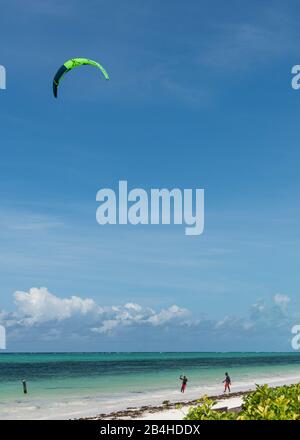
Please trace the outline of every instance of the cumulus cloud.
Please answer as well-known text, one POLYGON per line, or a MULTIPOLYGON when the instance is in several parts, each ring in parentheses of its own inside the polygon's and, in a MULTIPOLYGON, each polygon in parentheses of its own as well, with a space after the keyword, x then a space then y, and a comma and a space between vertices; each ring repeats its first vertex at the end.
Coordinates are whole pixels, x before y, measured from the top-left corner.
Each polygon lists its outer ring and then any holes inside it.
MULTIPOLYGON (((300 316, 290 313, 288 309, 290 298, 284 294, 275 294, 270 301, 258 300, 251 306, 249 315, 244 317, 226 315, 220 319, 216 320, 198 316, 185 308, 174 304, 164 308, 155 309, 130 302, 120 305, 115 305, 103 307, 90 298, 84 298, 77 296, 61 298, 43 288, 32 288, 27 292, 18 291, 14 293, 15 310, 11 312, 0 311, 0 323, 6 326, 11 340, 17 340, 20 344, 24 340, 30 341, 47 342, 51 341, 57 343, 64 340, 64 344, 72 343, 75 348, 80 340, 85 344, 95 343, 98 350, 97 342, 101 341, 101 350, 105 341, 117 341, 123 348, 123 343, 130 346, 136 347, 135 343, 140 340, 153 341, 152 349, 159 347, 164 338, 169 338, 165 345, 169 350, 177 347, 177 339, 183 340, 185 345, 189 344, 190 349, 220 350, 219 343, 224 350, 227 343, 231 349, 239 349, 238 343, 246 350, 248 342, 253 338, 254 346, 258 349, 257 341, 264 343, 263 349, 271 349, 271 339, 277 344, 280 338, 287 343, 290 334, 290 330, 300 316)), ((145 342, 141 348, 145 348, 145 342)))
POLYGON ((174 305, 166 309, 164 309, 160 311, 160 312, 149 317, 149 322, 155 326, 164 324, 171 320, 176 318, 179 319, 187 317, 189 315, 189 311, 185 309, 179 307, 175 305, 174 305))
POLYGON ((117 327, 133 325, 140 325, 161 326, 167 323, 173 322, 181 318, 188 316, 188 311, 175 305, 173 305, 167 309, 162 309, 161 311, 157 312, 150 308, 144 308, 137 304, 128 303, 123 306, 114 307, 110 310, 106 308, 105 316, 109 316, 102 321, 100 326, 92 328, 92 332, 105 333, 110 332, 117 327))
POLYGON ((41 288, 31 288, 28 292, 18 291, 14 293, 14 300, 16 307, 16 311, 8 314, 3 311, 0 316, 9 326, 16 325, 23 327, 36 327, 47 324, 58 325, 66 321, 70 325, 79 322, 85 326, 90 326, 89 330, 94 333, 109 333, 118 327, 137 325, 143 325, 158 326, 166 324, 188 316, 188 311, 176 305, 173 305, 166 309, 162 309, 158 311, 133 303, 128 303, 119 306, 101 307, 92 299, 75 296, 68 298, 61 298, 49 292, 47 288, 43 287, 41 288))
POLYGON ((17 309, 16 316, 20 318, 19 322, 27 326, 52 321, 61 321, 70 318, 75 315, 85 315, 96 310, 100 313, 101 311, 92 299, 85 299, 75 296, 62 299, 50 293, 47 288, 32 288, 27 292, 17 291, 14 295, 15 302, 17 309))

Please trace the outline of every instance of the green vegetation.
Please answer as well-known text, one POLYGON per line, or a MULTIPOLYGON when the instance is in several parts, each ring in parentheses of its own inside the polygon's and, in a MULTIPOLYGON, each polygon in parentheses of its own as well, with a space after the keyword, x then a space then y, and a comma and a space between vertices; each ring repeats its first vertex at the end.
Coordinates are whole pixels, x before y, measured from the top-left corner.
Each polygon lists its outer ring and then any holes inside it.
POLYGON ((191 408, 188 412, 184 420, 232 420, 236 419, 236 414, 228 412, 215 410, 213 407, 216 403, 208 398, 209 397, 205 396, 198 401, 200 405, 196 407, 191 408))
POLYGON ((300 420, 300 383, 295 385, 272 388, 266 385, 260 386, 257 385, 255 391, 250 393, 244 397, 244 402, 239 413, 220 411, 213 409, 216 403, 205 396, 203 399, 199 400, 200 405, 196 407, 191 408, 185 418, 185 420, 300 420))

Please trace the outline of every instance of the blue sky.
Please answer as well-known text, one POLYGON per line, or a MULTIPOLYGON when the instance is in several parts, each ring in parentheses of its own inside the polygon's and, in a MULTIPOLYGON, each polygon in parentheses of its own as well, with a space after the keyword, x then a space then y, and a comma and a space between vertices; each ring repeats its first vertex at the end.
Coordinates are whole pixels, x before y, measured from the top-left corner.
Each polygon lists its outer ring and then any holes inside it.
POLYGON ((12 350, 83 350, 135 350, 146 349, 237 350, 290 350, 290 327, 298 322, 300 276, 298 268, 299 238, 299 119, 300 93, 291 88, 291 67, 299 62, 299 6, 298 2, 190 1, 188 6, 179 1, 87 1, 55 1, 49 2, 12 0, 0 9, 0 63, 7 69, 7 91, 0 90, 1 157, 0 166, 0 291, 2 319, 8 328, 9 346, 12 350), (127 179, 131 188, 205 188, 205 232, 200 237, 185 237, 181 226, 99 226, 95 220, 97 190, 104 187, 117 188, 118 180, 127 179), (111 81, 106 84, 95 69, 83 68, 71 73, 62 83, 57 101, 52 96, 52 77, 64 60, 82 55, 100 61, 110 73, 111 81), (92 318, 85 308, 86 299, 102 310, 92 318), (73 295, 84 302, 74 307, 67 302, 73 295), (43 311, 54 306, 53 312, 47 321, 43 311), (142 312, 131 307, 123 309, 125 304, 138 304, 142 312), (54 313, 62 308, 68 308, 63 316, 54 313))

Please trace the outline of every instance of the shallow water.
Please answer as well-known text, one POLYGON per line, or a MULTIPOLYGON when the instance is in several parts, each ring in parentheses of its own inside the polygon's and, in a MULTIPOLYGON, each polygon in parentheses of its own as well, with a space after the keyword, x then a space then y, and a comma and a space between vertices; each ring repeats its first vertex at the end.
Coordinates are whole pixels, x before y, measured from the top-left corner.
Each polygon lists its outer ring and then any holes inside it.
POLYGON ((64 418, 95 414, 145 404, 157 404, 165 400, 175 400, 195 398, 204 393, 215 394, 222 392, 222 383, 224 372, 228 370, 233 382, 233 391, 248 389, 258 382, 269 382, 273 384, 300 381, 300 353, 122 353, 73 353, 17 354, 1 353, 0 358, 0 418, 64 418), (179 377, 183 373, 189 377, 187 393, 183 396, 179 392, 179 377), (27 379, 29 393, 26 397, 22 393, 21 379, 27 379))

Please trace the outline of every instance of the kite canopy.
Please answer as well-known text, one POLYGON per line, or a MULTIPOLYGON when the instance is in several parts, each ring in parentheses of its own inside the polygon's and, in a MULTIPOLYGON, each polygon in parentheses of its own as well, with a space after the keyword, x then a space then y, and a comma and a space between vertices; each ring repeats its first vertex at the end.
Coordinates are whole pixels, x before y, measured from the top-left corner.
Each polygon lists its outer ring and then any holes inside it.
POLYGON ((96 67, 100 69, 106 80, 109 80, 109 76, 105 69, 98 63, 92 60, 85 58, 75 58, 67 61, 58 69, 53 80, 53 93, 55 98, 57 98, 57 93, 59 84, 64 75, 69 71, 76 67, 78 67, 84 65, 91 65, 96 67))

